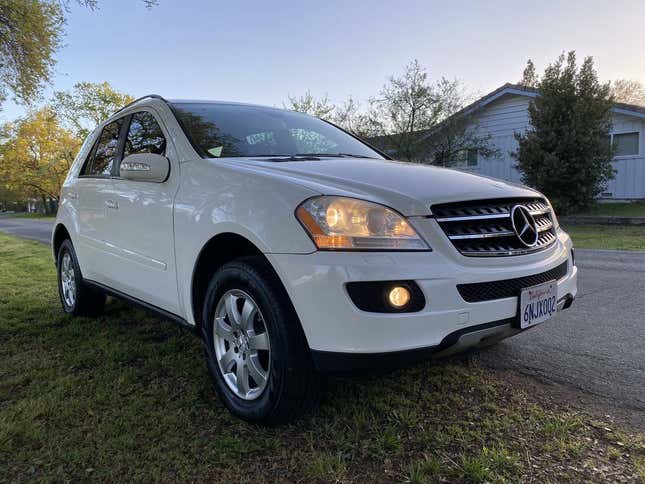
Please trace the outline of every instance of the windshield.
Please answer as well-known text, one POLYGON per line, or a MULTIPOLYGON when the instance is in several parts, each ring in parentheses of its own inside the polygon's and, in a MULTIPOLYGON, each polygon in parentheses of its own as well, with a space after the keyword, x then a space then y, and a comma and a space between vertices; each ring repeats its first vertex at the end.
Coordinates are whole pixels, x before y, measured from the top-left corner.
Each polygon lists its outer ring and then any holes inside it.
POLYGON ((319 119, 300 113, 273 108, 219 103, 172 103, 173 110, 193 144, 200 150, 202 155, 215 158, 238 157, 294 157, 333 156, 358 157, 382 159, 381 155, 357 139, 332 125, 319 119))

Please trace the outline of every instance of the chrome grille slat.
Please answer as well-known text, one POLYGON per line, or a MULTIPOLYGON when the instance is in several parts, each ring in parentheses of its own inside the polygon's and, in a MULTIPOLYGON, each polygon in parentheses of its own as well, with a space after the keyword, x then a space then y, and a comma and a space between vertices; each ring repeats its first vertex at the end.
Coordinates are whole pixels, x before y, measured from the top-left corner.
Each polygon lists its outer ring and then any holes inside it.
POLYGON ((556 241, 556 235, 550 207, 544 199, 519 198, 521 199, 505 199, 485 200, 435 205, 431 207, 436 220, 454 246, 464 255, 475 257, 520 255, 543 250, 556 241), (513 229, 510 215, 512 207, 519 204, 525 206, 534 218, 538 232, 538 243, 533 247, 526 247, 517 237, 513 229))
POLYGON ((505 231, 501 232, 494 232, 477 234, 457 235, 451 235, 448 237, 452 240, 465 240, 478 239, 489 238, 502 237, 513 236, 516 234, 511 231, 505 231))
MULTIPOLYGON (((441 223, 444 222, 454 222, 479 220, 498 219, 502 219, 510 217, 510 212, 507 211, 503 212, 490 214, 457 216, 453 217, 437 218, 437 221, 441 223)), ((546 206, 543 208, 529 210, 532 215, 537 216, 550 213, 550 209, 546 206)))
POLYGON ((437 221, 440 222, 450 222, 467 221, 476 220, 499 219, 509 218, 509 213, 502 213, 500 214, 481 215, 473 216, 465 216, 442 218, 438 218, 437 221))

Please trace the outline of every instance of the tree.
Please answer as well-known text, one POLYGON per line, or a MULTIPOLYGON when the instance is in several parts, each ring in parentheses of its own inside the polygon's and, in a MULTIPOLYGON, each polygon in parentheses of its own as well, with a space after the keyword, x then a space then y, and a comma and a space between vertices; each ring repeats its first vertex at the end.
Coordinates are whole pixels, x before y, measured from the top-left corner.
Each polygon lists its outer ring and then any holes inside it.
POLYGON ((372 139, 381 135, 380 126, 369 114, 369 112, 364 112, 361 108, 361 104, 350 96, 343 104, 335 107, 331 121, 335 124, 341 127, 355 135, 366 140, 372 139))
POLYGON ((403 160, 439 164, 446 167, 458 162, 471 151, 486 157, 496 156, 499 151, 489 145, 490 135, 481 136, 472 118, 466 114, 454 115, 466 105, 470 97, 460 82, 443 78, 435 82, 429 80, 426 70, 415 60, 408 64, 402 77, 391 77, 376 97, 370 98, 365 109, 351 96, 343 105, 333 105, 327 96, 318 100, 308 91, 301 97, 289 97, 289 102, 283 105, 287 108, 313 115, 332 122, 381 149, 403 160))
POLYGON ((115 90, 108 82, 99 83, 81 82, 74 85, 72 91, 59 91, 54 93, 52 104, 52 109, 66 128, 72 130, 79 138, 83 139, 100 123, 120 108, 133 101, 133 96, 115 90))
POLYGON ((37 96, 44 84, 49 81, 55 61, 53 56, 61 44, 64 20, 63 12, 60 3, 53 1, 29 0, 0 0, 0 104, 6 99, 10 91, 18 102, 29 102, 37 96))
POLYGON ((58 123, 55 113, 49 108, 43 108, 12 124, 3 126, 6 140, 0 147, 0 175, 4 181, 8 190, 17 191, 28 197, 40 197, 46 210, 50 199, 58 200, 61 186, 80 146, 80 140, 58 123))
POLYGON ((494 150, 488 147, 489 136, 479 136, 468 115, 453 116, 464 107, 470 97, 460 82, 443 78, 435 82, 429 81, 427 71, 415 60, 406 66, 403 77, 390 77, 388 83, 383 86, 377 97, 370 100, 371 108, 369 113, 370 125, 381 135, 373 141, 379 146, 403 160, 448 165, 457 161, 466 149, 481 150, 483 156, 490 156, 494 150))
POLYGON ((329 119, 332 117, 335 107, 329 100, 327 95, 319 99, 315 98, 308 89, 305 94, 297 97, 293 96, 288 96, 288 102, 283 104, 284 108, 299 112, 305 113, 322 119, 329 119))
POLYGON ((639 80, 620 79, 612 82, 611 91, 616 102, 645 106, 645 87, 639 80))
POLYGON ((546 194, 561 213, 569 213, 584 209, 592 204, 614 172, 611 164, 612 149, 608 141, 611 128, 611 111, 613 104, 609 84, 600 84, 591 57, 586 57, 579 70, 577 66, 575 52, 571 51, 566 56, 562 54, 556 62, 547 67, 538 85, 538 95, 530 104, 528 109, 531 127, 526 133, 515 134, 519 145, 515 155, 525 183, 536 188, 546 194))
POLYGON ((526 66, 523 72, 522 78, 519 82, 519 85, 530 88, 536 88, 539 84, 539 78, 536 72, 535 66, 531 59, 528 59, 526 66))
POLYGON ((379 135, 378 129, 371 121, 367 114, 361 111, 360 103, 350 96, 342 105, 336 105, 331 102, 326 94, 323 98, 315 98, 308 89, 305 94, 297 97, 289 95, 287 103, 283 103, 283 107, 294 111, 301 112, 329 121, 358 136, 364 138, 368 138, 379 135))
MULTIPOLYGON (((64 33, 65 15, 69 10, 70 0, 0 0, 0 105, 11 92, 15 100, 22 103, 30 103, 37 99, 44 85, 50 82, 55 61, 54 55, 61 46, 64 33)), ((98 0, 75 0, 78 4, 93 10, 98 8, 99 4, 98 0)), ((157 0, 142 0, 147 9, 157 5, 157 0)))

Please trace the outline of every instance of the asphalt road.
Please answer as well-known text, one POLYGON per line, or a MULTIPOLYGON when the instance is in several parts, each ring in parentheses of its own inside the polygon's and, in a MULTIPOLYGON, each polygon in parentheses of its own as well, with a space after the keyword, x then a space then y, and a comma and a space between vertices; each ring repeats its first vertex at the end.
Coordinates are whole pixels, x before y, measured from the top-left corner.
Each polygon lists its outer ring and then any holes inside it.
MULTIPOLYGON (((579 293, 574 305, 552 320, 480 352, 478 358, 484 364, 498 368, 518 370, 613 401, 618 405, 645 411, 645 252, 586 250, 578 249, 577 254, 579 273, 579 293)), ((49 244, 52 221, 27 219, 0 218, 0 230, 49 244)))
POLYGON ((645 410, 645 252, 586 250, 578 249, 576 253, 579 272, 579 289, 578 296, 572 307, 558 315, 555 319, 515 336, 481 352, 478 358, 487 365, 505 369, 519 369, 526 373, 537 375, 546 380, 574 387, 588 393, 606 398, 628 408, 645 410))
POLYGON ((42 242, 46 244, 50 244, 51 234, 53 226, 53 219, 29 219, 13 218, 4 216, 0 216, 0 230, 7 233, 17 235, 21 237, 42 242))

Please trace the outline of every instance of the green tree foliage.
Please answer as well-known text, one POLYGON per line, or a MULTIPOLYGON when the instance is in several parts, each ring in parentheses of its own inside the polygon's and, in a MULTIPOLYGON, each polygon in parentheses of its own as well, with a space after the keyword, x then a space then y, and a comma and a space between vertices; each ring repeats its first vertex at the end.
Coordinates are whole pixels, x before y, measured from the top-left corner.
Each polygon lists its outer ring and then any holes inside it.
MULTIPOLYGON (((37 99, 44 85, 50 82, 55 61, 55 53, 60 48, 64 34, 65 14, 70 10, 70 2, 95 10, 99 8, 99 0, 29 0, 0 0, 0 105, 11 93, 16 101, 23 103, 30 103, 37 99)), ((157 5, 157 0, 141 0, 148 9, 157 5)))
POLYGON ((571 51, 566 56, 562 54, 556 62, 547 67, 538 85, 539 95, 529 104, 530 129, 525 133, 515 134, 520 147, 515 154, 525 183, 545 193, 561 213, 568 213, 584 209, 590 206, 614 173, 611 163, 612 150, 608 141, 611 128, 611 110, 613 103, 609 85, 600 83, 591 57, 587 57, 578 70, 575 52, 571 51))
POLYGON ((23 197, 42 198, 44 207, 48 207, 47 200, 58 199, 61 186, 79 148, 81 141, 59 124, 55 114, 50 108, 43 108, 30 114, 14 123, 3 126, 2 130, 5 140, 0 147, 0 176, 7 191, 23 193, 23 197))
POLYGON ((46 200, 53 200, 58 198, 61 186, 78 150, 89 131, 115 111, 132 100, 131 96, 114 90, 108 83, 93 83, 83 82, 76 85, 72 91, 56 93, 50 105, 31 112, 26 116, 13 122, 0 126, 0 198, 0 202, 41 198, 45 207, 50 207, 46 200))
POLYGON ((381 135, 374 140, 377 145, 402 160, 448 166, 461 161, 468 151, 479 153, 485 157, 495 156, 496 150, 489 146, 490 135, 480 135, 472 118, 465 113, 459 113, 471 98, 460 81, 443 78, 436 81, 431 81, 425 68, 415 59, 406 66, 404 73, 401 77, 390 77, 389 81, 381 89, 378 96, 371 99, 371 110, 369 116, 372 124, 381 135))
POLYGON ((63 125, 74 132, 80 138, 85 138, 97 125, 119 109, 133 100, 132 96, 115 90, 109 83, 80 82, 74 85, 72 90, 55 92, 52 103, 52 108, 63 125))
POLYGON ((29 0, 0 0, 0 103, 5 100, 10 92, 18 102, 30 102, 38 95, 44 84, 49 81, 55 61, 53 57, 60 45, 63 32, 64 17, 60 3, 53 1, 29 0))
POLYGON ((539 83, 539 77, 536 71, 535 66, 531 59, 528 59, 527 63, 523 72, 522 78, 519 82, 519 85, 530 88, 534 88, 538 87, 539 83))

